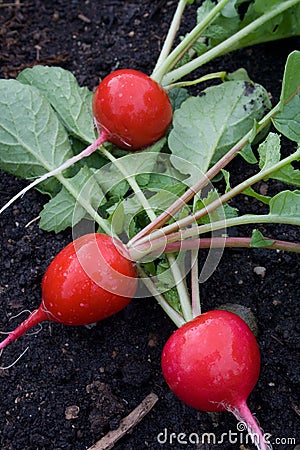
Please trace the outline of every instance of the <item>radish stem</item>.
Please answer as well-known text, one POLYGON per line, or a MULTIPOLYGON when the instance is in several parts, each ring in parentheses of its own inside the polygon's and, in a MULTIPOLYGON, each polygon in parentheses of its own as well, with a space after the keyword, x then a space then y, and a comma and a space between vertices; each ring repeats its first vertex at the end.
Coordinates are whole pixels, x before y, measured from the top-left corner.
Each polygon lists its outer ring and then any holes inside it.
POLYGON ((221 72, 210 73, 191 81, 184 81, 171 84, 167 86, 165 86, 166 91, 176 88, 187 87, 191 86, 207 81, 214 79, 221 79, 223 82, 226 76, 226 72, 225 71, 221 71, 221 72))
MULTIPOLYGON (((184 318, 188 321, 192 318, 192 312, 191 308, 190 299, 184 279, 176 261, 173 255, 169 254, 168 253, 167 257, 174 280, 181 304, 184 318)), ((118 161, 111 153, 102 148, 102 153, 115 165, 125 178, 133 190, 138 200, 144 209, 148 216, 151 221, 155 221, 156 216, 151 206, 135 180, 135 177, 129 174, 123 164, 118 161)))
POLYGON ((263 435, 263 433, 257 422, 253 416, 245 401, 243 401, 238 404, 236 408, 228 407, 228 411, 232 412, 239 422, 240 424, 244 424, 247 428, 247 430, 253 442, 256 446, 258 450, 271 450, 272 448, 271 444, 267 443, 263 435))
POLYGON ((191 280, 192 302, 192 309, 193 317, 196 317, 201 314, 201 303, 200 298, 199 279, 198 258, 199 248, 193 248, 191 251, 191 280))
MULTIPOLYGON (((163 86, 166 86, 182 78, 213 59, 238 48, 241 40, 270 20, 292 7, 298 4, 300 0, 288 0, 275 6, 252 22, 227 39, 193 60, 174 70, 168 72, 169 66, 166 68, 161 66, 160 73, 153 74, 156 80, 160 80, 163 86)), ((171 59, 172 54, 170 54, 171 59)))
POLYGON ((96 149, 106 141, 107 141, 108 136, 106 132, 102 132, 98 139, 80 153, 72 157, 66 161, 57 168, 51 170, 35 180, 19 192, 4 205, 0 210, 0 214, 5 210, 13 203, 31 189, 39 184, 44 181, 53 176, 56 176, 77 162, 93 153, 96 149))
MULTIPOLYGON (((203 217, 211 213, 222 205, 230 200, 237 195, 241 193, 254 184, 266 178, 274 172, 279 170, 288 164, 299 159, 300 159, 300 148, 297 151, 270 167, 266 169, 259 172, 228 191, 224 194, 209 204, 205 207, 186 217, 170 225, 160 229, 160 236, 162 231, 167 234, 186 227, 194 223, 203 217)), ((155 237, 155 233, 153 233, 151 238, 155 237)))
MULTIPOLYGON (((203 32, 212 22, 223 8, 230 0, 221 0, 193 29, 175 48, 165 59, 166 52, 162 50, 162 56, 159 57, 158 62, 151 76, 151 78, 157 81, 157 82, 161 82, 163 78, 177 63, 192 46, 196 42, 203 32), (164 62, 160 62, 165 58, 164 62)), ((178 19, 176 12, 174 18, 178 19)), ((179 26, 177 19, 176 21, 176 26, 179 26)), ((168 50, 169 48, 169 42, 168 44, 168 50)))
POLYGON ((157 302, 170 318, 178 328, 183 325, 185 321, 181 315, 167 302, 162 294, 158 290, 155 285, 140 266, 138 266, 138 270, 140 277, 147 288, 154 298, 156 298, 157 302))
MULTIPOLYGON (((132 260, 137 260, 148 255, 154 256, 159 255, 163 251, 166 253, 172 253, 182 251, 194 250, 212 248, 255 248, 252 244, 252 239, 248 237, 215 237, 213 238, 202 238, 188 239, 165 244, 165 240, 163 237, 159 247, 158 242, 158 238, 154 249, 149 250, 149 246, 146 244, 137 245, 130 248, 129 252, 132 260)), ((296 253, 300 253, 300 243, 291 242, 280 240, 266 239, 265 240, 265 245, 261 245, 260 248, 266 248, 274 250, 295 252, 296 253)))
MULTIPOLYGON (((165 61, 169 54, 175 39, 178 29, 180 25, 181 19, 188 0, 179 0, 177 7, 170 26, 168 32, 158 59, 152 75, 158 70, 165 61)), ((151 77, 155 80, 155 75, 151 77)))

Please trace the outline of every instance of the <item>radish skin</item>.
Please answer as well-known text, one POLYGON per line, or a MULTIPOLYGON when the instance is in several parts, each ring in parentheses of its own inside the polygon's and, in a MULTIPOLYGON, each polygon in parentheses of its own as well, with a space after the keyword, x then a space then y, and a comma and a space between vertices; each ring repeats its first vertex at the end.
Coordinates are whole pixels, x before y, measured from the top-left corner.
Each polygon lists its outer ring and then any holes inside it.
POLYGON ((183 325, 172 334, 165 345, 162 354, 162 371, 165 379, 170 388, 178 398, 188 405, 198 410, 214 412, 227 411, 233 413, 238 420, 244 423, 258 450, 271 450, 271 446, 265 442, 263 433, 248 407, 246 402, 258 379, 260 368, 260 354, 258 345, 254 335, 246 323, 238 316, 232 312, 221 310, 212 310, 204 313, 183 325))
POLYGON ((39 307, 0 343, 0 350, 4 348, 34 326, 46 320, 62 324, 75 326, 86 325, 100 321, 120 311, 132 300, 136 291, 138 282, 136 265, 130 260, 128 250, 122 242, 107 235, 99 233, 90 233, 76 239, 59 252, 49 265, 42 280, 42 300, 39 307))

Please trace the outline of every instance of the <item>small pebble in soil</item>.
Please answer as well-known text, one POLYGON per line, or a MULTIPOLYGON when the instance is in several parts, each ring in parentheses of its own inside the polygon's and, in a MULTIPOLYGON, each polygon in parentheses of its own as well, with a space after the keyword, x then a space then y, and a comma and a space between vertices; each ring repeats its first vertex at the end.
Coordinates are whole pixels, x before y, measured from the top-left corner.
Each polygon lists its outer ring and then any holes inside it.
POLYGON ((65 411, 65 416, 66 420, 68 420, 77 419, 79 415, 80 408, 76 405, 70 405, 72 406, 68 406, 65 411))
POLYGON ((255 274, 263 278, 265 277, 266 272, 266 268, 262 266, 255 266, 253 270, 255 274))

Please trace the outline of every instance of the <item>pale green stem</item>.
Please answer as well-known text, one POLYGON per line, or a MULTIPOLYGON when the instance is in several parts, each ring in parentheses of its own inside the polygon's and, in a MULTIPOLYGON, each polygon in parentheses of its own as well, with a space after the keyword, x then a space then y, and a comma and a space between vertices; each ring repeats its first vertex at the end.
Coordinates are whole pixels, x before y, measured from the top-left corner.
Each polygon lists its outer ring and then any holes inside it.
POLYGON ((200 288, 199 287, 199 278, 198 257, 199 249, 195 248, 191 250, 191 281, 192 303, 192 307, 193 317, 196 317, 201 314, 200 288))
MULTIPOLYGON (((244 190, 258 182, 269 177, 272 173, 279 170, 288 164, 299 159, 300 159, 300 149, 299 149, 291 155, 283 159, 276 164, 266 169, 259 172, 230 190, 208 205, 203 212, 200 211, 195 213, 193 222, 199 219, 205 215, 210 213, 214 210, 218 208, 220 204, 224 204, 237 195, 243 192, 244 190)), ((183 225, 179 225, 180 229, 183 225)))
POLYGON ((298 4, 300 0, 287 0, 275 6, 261 16, 227 39, 193 60, 174 70, 168 72, 161 67, 160 71, 162 71, 166 74, 162 78, 160 74, 156 79, 158 78, 163 86, 166 86, 174 82, 192 72, 201 66, 207 63, 213 59, 234 50, 238 42, 270 20, 282 13, 286 10, 298 4))
MULTIPOLYGON (((145 251, 145 254, 154 253, 164 246, 207 233, 231 227, 251 224, 274 223, 300 226, 300 219, 296 217, 285 216, 276 214, 267 214, 265 215, 246 215, 234 218, 226 219, 202 225, 170 234, 164 237, 163 244, 161 237, 156 239, 151 238, 151 251, 145 251)), ((134 254, 134 249, 130 249, 130 253, 134 254)), ((142 253, 139 248, 138 254, 141 256, 142 253)))
POLYGON ((142 206, 151 221, 155 220, 156 216, 152 208, 149 203, 136 181, 135 177, 129 174, 126 170, 123 164, 108 151, 102 146, 101 150, 104 155, 114 164, 127 181, 131 187, 135 194, 139 202, 142 206))
MULTIPOLYGON (((155 220, 156 216, 151 206, 143 193, 137 183, 134 176, 129 175, 124 165, 109 152, 102 147, 102 152, 118 169, 120 171, 131 187, 148 216, 151 221, 155 220)), ((185 284, 184 279, 178 266, 173 255, 170 254, 166 256, 170 265, 170 269, 173 275, 176 286, 180 300, 184 317, 187 321, 191 319, 192 315, 189 295, 185 284)))
POLYGON ((177 32, 179 28, 182 16, 185 8, 187 4, 187 0, 179 0, 177 7, 170 26, 168 32, 158 59, 155 67, 153 71, 154 74, 164 62, 168 56, 170 52, 174 42, 177 32))
POLYGON ((142 281, 145 285, 151 294, 157 301, 162 308, 175 324, 178 328, 184 324, 186 322, 180 314, 172 308, 168 302, 167 302, 163 296, 157 289, 155 285, 152 281, 143 270, 139 265, 138 268, 139 275, 142 281))
POLYGON ((226 72, 224 71, 220 71, 222 72, 218 72, 207 74, 195 80, 189 81, 184 81, 171 84, 167 86, 165 86, 165 90, 170 90, 176 88, 188 87, 194 85, 207 81, 214 79, 221 79, 223 82, 226 76, 226 72))
MULTIPOLYGON (((179 235, 184 239, 195 236, 218 230, 225 228, 250 224, 269 223, 275 223, 292 225, 299 226, 300 224, 300 218, 296 217, 285 216, 278 214, 268 214, 264 215, 246 215, 234 218, 226 219, 206 224, 176 233, 168 235, 165 239, 166 243, 175 241, 175 234, 179 235)), ((152 240, 153 250, 155 247, 152 240)))
POLYGON ((183 56, 192 46, 196 42, 203 32, 212 22, 223 8, 230 0, 221 0, 193 29, 181 42, 169 55, 162 64, 157 65, 152 74, 151 77, 159 83, 161 82, 166 73, 170 71, 183 56))
POLYGON ((176 261, 176 259, 174 255, 170 253, 166 255, 169 262, 171 271, 174 278, 179 296, 182 309, 183 316, 187 322, 193 318, 190 298, 187 289, 184 276, 183 276, 179 266, 176 261))

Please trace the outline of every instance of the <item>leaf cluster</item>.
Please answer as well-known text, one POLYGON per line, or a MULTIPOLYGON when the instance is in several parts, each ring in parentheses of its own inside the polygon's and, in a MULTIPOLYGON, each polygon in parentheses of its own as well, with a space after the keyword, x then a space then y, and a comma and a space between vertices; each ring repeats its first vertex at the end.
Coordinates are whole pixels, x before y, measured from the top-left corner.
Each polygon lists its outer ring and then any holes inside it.
MULTIPOLYGON (((285 244, 277 242, 276 238, 264 237, 258 228, 259 223, 280 223, 300 226, 300 172, 297 166, 300 156, 300 52, 294 51, 288 58, 283 78, 281 97, 278 105, 272 105, 265 87, 251 81, 244 69, 228 75, 221 83, 204 89, 197 95, 191 95, 186 88, 176 88, 169 93, 174 112, 173 122, 167 135, 152 146, 138 153, 128 154, 108 143, 92 154, 62 172, 38 185, 38 189, 49 197, 40 214, 40 227, 44 230, 58 232, 87 222, 101 231, 120 236, 130 244, 148 228, 160 228, 165 240, 154 233, 151 249, 145 250, 143 239, 138 240, 140 257, 135 256, 145 274, 154 281, 156 292, 161 292, 176 313, 182 314, 184 307, 179 290, 173 286, 175 275, 168 253, 174 254, 183 273, 185 260, 180 249, 181 242, 194 248, 201 245, 200 236, 204 235, 212 246, 221 240, 224 246, 229 235, 227 229, 233 226, 252 225, 252 235, 238 238, 241 246, 283 248, 285 244), (251 196, 267 208, 267 213, 256 215, 251 211, 241 214, 232 200, 239 194, 251 196), (250 164, 252 175, 233 187, 234 174, 229 164, 235 156, 243 165, 250 164), (272 197, 257 191, 257 182, 279 179, 283 190, 272 197), (166 255, 162 254, 164 245, 173 247, 166 255), (159 252, 157 259, 147 259, 151 253, 159 252), (170 211, 166 221, 162 218, 166 211, 170 211)), ((36 66, 20 73, 16 80, 0 80, 0 169, 30 181, 52 171, 96 140, 92 111, 92 93, 85 87, 80 87, 74 76, 68 71, 58 67, 36 66)), ((245 27, 271 8, 280 5, 278 0, 260 1, 233 0, 228 2, 221 12, 206 29, 200 41, 194 43, 194 50, 200 55, 245 27)), ((260 30, 249 33, 247 39, 236 42, 232 49, 256 43, 264 35, 266 40, 281 38, 299 32, 300 4, 266 23, 260 30)), ((198 17, 205 18, 216 6, 211 0, 205 0, 198 10, 198 17)))
MULTIPOLYGON (((224 7, 216 19, 206 29, 199 40, 194 44, 193 49, 198 56, 224 41, 250 24, 263 15, 283 2, 280 0, 230 0, 224 7)), ((287 37, 295 36, 299 35, 300 25, 300 4, 296 4, 294 7, 278 15, 267 22, 241 39, 235 42, 231 47, 231 51, 265 42, 283 39, 287 37)), ((198 9, 197 14, 197 23, 201 21, 215 8, 215 3, 211 0, 205 0, 198 9)))

